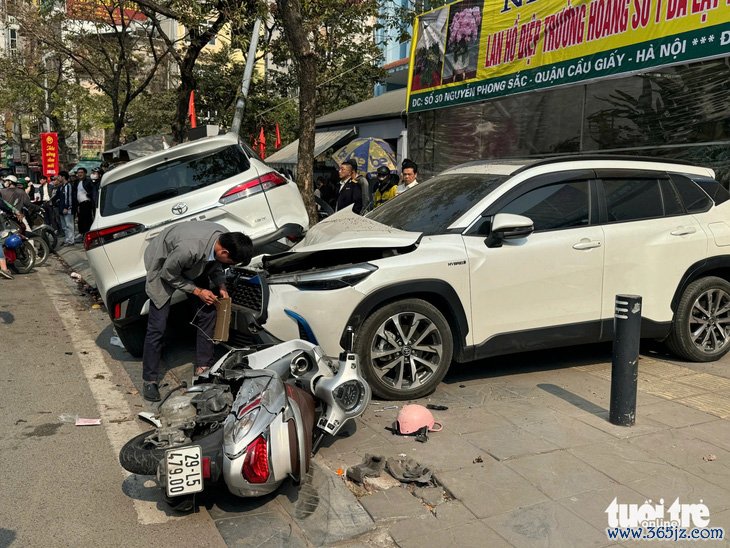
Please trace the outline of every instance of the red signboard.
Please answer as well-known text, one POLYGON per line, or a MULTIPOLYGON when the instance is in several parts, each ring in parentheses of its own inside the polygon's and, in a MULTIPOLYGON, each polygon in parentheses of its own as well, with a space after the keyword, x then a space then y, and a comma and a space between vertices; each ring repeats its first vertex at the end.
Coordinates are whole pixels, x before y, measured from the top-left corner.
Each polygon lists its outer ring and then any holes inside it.
POLYGON ((54 132, 49 133, 40 133, 41 147, 42 173, 47 176, 54 176, 59 174, 59 159, 58 138, 58 134, 54 132))

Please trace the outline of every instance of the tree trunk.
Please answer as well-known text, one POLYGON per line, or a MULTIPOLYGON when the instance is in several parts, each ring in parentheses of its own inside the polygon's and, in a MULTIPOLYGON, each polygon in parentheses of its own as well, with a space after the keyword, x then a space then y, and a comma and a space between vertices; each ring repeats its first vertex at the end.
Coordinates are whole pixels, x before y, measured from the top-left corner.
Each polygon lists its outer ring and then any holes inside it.
POLYGON ((181 143, 187 138, 187 126, 188 110, 190 94, 196 87, 196 81, 193 71, 194 59, 191 64, 186 56, 180 69, 180 83, 178 87, 176 101, 176 111, 172 126, 173 139, 175 143, 181 143))
POLYGON ((317 104, 316 88, 317 84, 317 60, 313 50, 307 38, 307 32, 303 23, 301 5, 301 0, 277 0, 278 7, 286 40, 293 55, 298 76, 299 88, 299 107, 300 129, 296 180, 309 216, 310 227, 318 222, 318 212, 313 193, 313 175, 316 110, 317 104))

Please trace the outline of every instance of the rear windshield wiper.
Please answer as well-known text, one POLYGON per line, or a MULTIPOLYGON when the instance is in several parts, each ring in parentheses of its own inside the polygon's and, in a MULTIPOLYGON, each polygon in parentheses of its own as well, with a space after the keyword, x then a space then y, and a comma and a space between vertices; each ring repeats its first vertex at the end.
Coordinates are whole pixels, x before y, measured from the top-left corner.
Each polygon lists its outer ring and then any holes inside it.
POLYGON ((170 188, 144 197, 134 201, 128 204, 128 207, 132 208, 161 200, 162 199, 171 197, 179 195, 179 190, 175 188, 170 188))

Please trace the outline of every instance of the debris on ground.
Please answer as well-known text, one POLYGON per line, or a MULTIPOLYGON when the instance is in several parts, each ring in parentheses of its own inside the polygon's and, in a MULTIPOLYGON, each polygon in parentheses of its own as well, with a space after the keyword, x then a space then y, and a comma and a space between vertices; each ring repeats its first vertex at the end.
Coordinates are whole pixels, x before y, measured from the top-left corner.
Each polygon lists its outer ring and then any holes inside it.
POLYGON ((708 454, 710 455, 703 456, 703 460, 707 462, 715 461, 717 458, 718 457, 714 454, 708 454))
POLYGON ((80 280, 83 278, 76 272, 71 272, 70 277, 74 279, 75 280, 80 280))
POLYGON ((436 486, 417 487, 413 488, 413 495, 421 499, 425 503, 431 507, 435 507, 445 501, 445 493, 442 487, 436 486))
POLYGON ((482 457, 481 456, 477 456, 477 457, 473 459, 473 463, 482 463, 484 462, 482 457))
POLYGON ((101 425, 101 419, 83 418, 77 418, 75 422, 75 426, 88 426, 101 425))
POLYGON ((427 403, 426 408, 430 410, 437 410, 441 411, 448 410, 448 406, 437 404, 428 404, 427 403))
POLYGON ((125 348, 121 340, 118 336, 112 336, 109 341, 110 345, 115 346, 122 348, 125 348))
POLYGON ((100 304, 99 303, 95 303, 90 307, 93 309, 100 309, 102 308, 100 304))
POLYGON ((385 458, 380 455, 374 455, 366 454, 362 462, 359 464, 348 468, 346 474, 347 478, 357 483, 362 484, 365 477, 379 477, 384 468, 385 464, 385 458))
POLYGON ((420 464, 411 458, 402 458, 398 459, 390 458, 386 462, 386 470, 396 479, 404 483, 411 483, 428 484, 431 482, 432 472, 430 469, 420 464))
POLYGON ((74 414, 65 413, 58 416, 58 420, 63 423, 75 423, 77 419, 78 421, 79 416, 76 414, 74 414))

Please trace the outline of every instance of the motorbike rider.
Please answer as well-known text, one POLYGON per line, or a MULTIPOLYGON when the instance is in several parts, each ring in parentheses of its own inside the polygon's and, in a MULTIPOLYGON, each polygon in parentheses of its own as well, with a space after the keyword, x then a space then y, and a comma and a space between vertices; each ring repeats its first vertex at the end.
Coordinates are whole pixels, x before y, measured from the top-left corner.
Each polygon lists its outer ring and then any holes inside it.
POLYGON ((149 401, 160 401, 158 381, 162 344, 170 309, 172 294, 177 290, 187 293, 189 298, 197 297, 201 302, 195 302, 195 319, 198 329, 196 345, 195 375, 203 374, 212 365, 214 356, 212 338, 216 317, 215 303, 219 298, 210 290, 211 284, 222 298, 228 297, 222 265, 248 264, 251 258, 253 246, 249 237, 240 232, 230 232, 221 225, 205 221, 179 223, 167 228, 151 241, 144 254, 144 260, 147 273, 145 289, 150 300, 148 324, 143 353, 143 398, 149 401))
POLYGON ((378 207, 396 196, 397 192, 397 188, 398 178, 391 173, 387 166, 380 166, 377 170, 377 176, 373 195, 374 207, 378 207))
MULTIPOLYGON (((3 250, 3 246, 4 240, 0 244, 0 277, 11 280, 14 278, 8 269, 7 264, 3 250)), ((8 215, 13 215, 20 218, 17 210, 10 204, 0 197, 0 211, 8 215)), ((4 229, 4 221, 0 218, 0 229, 4 229)))

